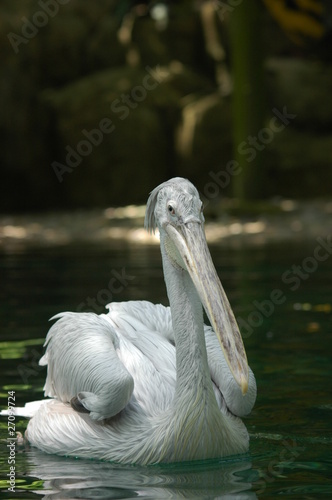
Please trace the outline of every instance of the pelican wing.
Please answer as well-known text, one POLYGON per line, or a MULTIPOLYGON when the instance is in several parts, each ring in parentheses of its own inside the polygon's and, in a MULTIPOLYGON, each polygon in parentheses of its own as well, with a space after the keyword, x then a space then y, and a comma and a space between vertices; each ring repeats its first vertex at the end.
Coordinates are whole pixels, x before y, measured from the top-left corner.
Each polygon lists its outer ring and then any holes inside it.
MULTIPOLYGON (((108 314, 97 315, 92 313, 62 313, 54 317, 57 321, 51 328, 46 339, 46 353, 40 361, 40 365, 48 365, 48 373, 44 389, 46 396, 54 397, 65 403, 69 403, 74 397, 90 414, 91 418, 98 420, 107 419, 117 414, 131 402, 138 403, 140 410, 147 415, 154 415, 166 409, 170 405, 174 395, 176 380, 176 361, 171 313, 170 308, 160 304, 156 305, 146 301, 128 301, 130 302, 112 303, 107 306, 109 310, 108 314)), ((243 397, 241 390, 232 376, 217 338, 211 327, 205 326, 205 336, 209 367, 218 403, 221 408, 224 400, 228 409, 238 417, 249 413, 255 401, 256 395, 256 385, 254 377, 250 369, 248 393, 243 397)))
POLYGON ((107 306, 109 310, 108 317, 118 335, 122 339, 123 347, 119 352, 119 357, 133 377, 135 386, 133 396, 146 415, 154 416, 168 408, 174 396, 176 381, 176 356, 169 308, 159 304, 155 305, 146 301, 129 301, 131 302, 112 303, 107 306))
POLYGON ((156 332, 165 338, 174 345, 174 337, 171 314, 170 307, 167 307, 161 304, 154 304, 148 301, 141 301, 114 302, 105 306, 109 311, 109 315, 115 322, 117 316, 129 316, 134 322, 135 318, 143 328, 152 332, 156 332))
MULTIPOLYGON (((130 302, 112 303, 106 306, 109 310, 109 315, 115 327, 119 327, 122 334, 144 353, 163 376, 163 379, 167 379, 174 386, 175 374, 175 352, 168 353, 167 345, 163 342, 163 338, 174 346, 174 337, 170 307, 166 307, 160 304, 156 305, 147 301, 128 301, 130 302), (157 349, 150 348, 153 343, 157 349)), ((257 390, 255 378, 251 369, 249 367, 249 381, 247 395, 243 395, 229 368, 215 333, 211 327, 204 325, 208 361, 211 377, 214 384, 215 394, 219 405, 222 409, 224 399, 228 409, 235 415, 240 417, 249 414, 255 402, 257 390)))
POLYGON ((65 403, 70 402, 73 398, 89 412, 92 419, 99 420, 105 419, 113 416, 120 412, 128 403, 132 395, 134 387, 133 378, 118 357, 118 353, 121 348, 121 342, 111 323, 106 315, 99 316, 92 313, 71 313, 67 312, 56 315, 53 319, 59 319, 50 329, 45 342, 47 347, 45 355, 40 359, 40 365, 48 365, 48 372, 44 390, 46 396, 54 397, 65 403))

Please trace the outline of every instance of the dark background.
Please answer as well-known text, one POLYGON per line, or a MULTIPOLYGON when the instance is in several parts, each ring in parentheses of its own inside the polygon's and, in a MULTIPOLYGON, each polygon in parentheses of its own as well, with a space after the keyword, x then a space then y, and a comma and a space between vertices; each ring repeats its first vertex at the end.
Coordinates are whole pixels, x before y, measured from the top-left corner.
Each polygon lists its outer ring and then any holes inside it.
POLYGON ((316 198, 331 195, 332 128, 331 9, 328 1, 301 2, 284 0, 144 2, 105 0, 2 0, 0 8, 0 162, 1 168, 0 209, 3 213, 28 211, 122 205, 145 202, 149 191, 159 183, 175 175, 189 177, 203 192, 213 173, 222 179, 219 196, 261 199, 273 197, 316 198), (227 171, 230 161, 239 162, 241 175, 221 176, 220 172, 227 171), (295 118, 275 121, 276 109, 295 118))

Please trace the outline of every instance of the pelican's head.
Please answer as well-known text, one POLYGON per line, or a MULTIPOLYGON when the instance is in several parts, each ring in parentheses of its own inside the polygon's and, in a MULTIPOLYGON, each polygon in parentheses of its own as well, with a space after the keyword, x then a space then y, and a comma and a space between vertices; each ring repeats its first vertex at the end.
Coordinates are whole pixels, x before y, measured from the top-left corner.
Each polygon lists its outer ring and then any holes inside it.
POLYGON ((145 219, 145 226, 147 230, 153 232, 158 227, 165 250, 170 261, 174 267, 183 269, 189 273, 223 350, 224 354, 234 378, 240 386, 243 394, 247 392, 249 372, 247 359, 241 336, 229 302, 218 277, 207 245, 204 230, 203 206, 197 190, 188 180, 181 178, 174 178, 156 187, 152 192, 148 200, 145 219))
POLYGON ((167 228, 165 227, 169 224, 179 228, 184 224, 194 221, 200 223, 204 223, 203 210, 203 204, 200 199, 198 191, 193 184, 186 179, 177 177, 165 182, 158 186, 152 191, 148 200, 145 221, 145 226, 148 231, 154 232, 158 225, 160 233, 167 228))

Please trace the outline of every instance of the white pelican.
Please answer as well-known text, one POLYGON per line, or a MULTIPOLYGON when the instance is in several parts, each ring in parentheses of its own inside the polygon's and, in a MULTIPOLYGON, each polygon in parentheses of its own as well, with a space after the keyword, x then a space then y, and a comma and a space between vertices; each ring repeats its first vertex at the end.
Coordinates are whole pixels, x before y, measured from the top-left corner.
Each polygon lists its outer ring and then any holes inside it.
POLYGON ((94 458, 129 464, 148 464, 199 460, 242 453, 248 451, 249 439, 247 431, 240 418, 250 412, 256 397, 256 385, 254 375, 248 366, 244 347, 233 313, 215 270, 205 239, 202 206, 197 189, 187 179, 175 178, 160 185, 151 192, 146 209, 145 226, 148 231, 159 229, 163 267, 170 307, 139 301, 109 304, 107 314, 79 313, 64 312, 54 317, 58 320, 51 328, 46 339, 46 352, 39 363, 48 367, 44 394, 52 398, 41 403, 27 427, 26 437, 31 444, 48 453, 70 456, 94 458), (203 325, 203 305, 213 328, 203 325))

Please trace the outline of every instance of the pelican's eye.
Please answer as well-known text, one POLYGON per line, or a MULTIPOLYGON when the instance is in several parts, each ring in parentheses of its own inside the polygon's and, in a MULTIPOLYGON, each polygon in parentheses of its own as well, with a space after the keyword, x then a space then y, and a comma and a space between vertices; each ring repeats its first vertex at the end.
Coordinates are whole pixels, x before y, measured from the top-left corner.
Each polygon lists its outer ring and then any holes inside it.
POLYGON ((175 211, 172 205, 170 204, 168 204, 167 208, 170 214, 174 216, 175 215, 175 211))

